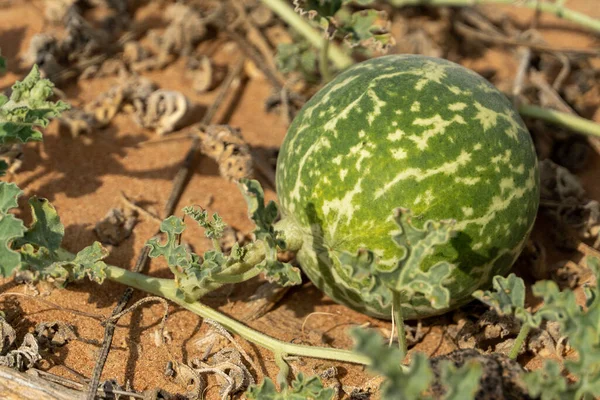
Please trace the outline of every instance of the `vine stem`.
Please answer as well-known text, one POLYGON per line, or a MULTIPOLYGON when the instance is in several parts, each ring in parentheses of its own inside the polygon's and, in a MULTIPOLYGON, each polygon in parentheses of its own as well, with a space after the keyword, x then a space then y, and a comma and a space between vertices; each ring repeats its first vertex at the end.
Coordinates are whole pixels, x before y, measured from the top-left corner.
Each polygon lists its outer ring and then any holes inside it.
POLYGON ((154 295, 161 296, 194 313, 204 318, 216 321, 231 332, 240 336, 249 341, 267 349, 274 353, 299 356, 367 365, 371 364, 368 358, 348 350, 295 344, 284 342, 261 333, 199 302, 187 302, 177 294, 177 289, 173 280, 156 278, 133 272, 114 266, 106 266, 107 279, 130 286, 154 295))
POLYGON ((516 359, 523 344, 532 328, 531 325, 524 323, 521 327, 520 331, 512 347, 508 356, 511 359, 516 359))
POLYGON ((574 115, 554 110, 543 108, 538 106, 521 104, 518 109, 519 112, 522 116, 531 117, 543 120, 586 135, 600 137, 600 125, 584 118, 574 115))
POLYGON ((394 313, 393 317, 395 321, 396 325, 397 334, 398 338, 399 348, 401 352, 401 357, 403 361, 407 353, 407 348, 406 335, 403 315, 402 308, 402 294, 396 291, 393 291, 393 305, 394 313))
POLYGON ((326 83, 330 81, 332 77, 329 67, 329 63, 328 52, 330 44, 329 38, 325 37, 323 39, 323 45, 320 50, 319 67, 323 83, 326 83))
POLYGON ((600 33, 600 21, 589 16, 549 1, 535 0, 524 0, 520 1, 510 0, 391 0, 390 3, 396 7, 424 5, 431 6, 472 6, 480 4, 502 4, 533 9, 552 14, 559 18, 567 20, 578 24, 585 27, 600 33))
POLYGON ((275 351, 274 354, 274 359, 276 364, 280 370, 277 376, 277 382, 280 386, 280 390, 287 386, 287 380, 290 372, 290 368, 288 364, 285 359, 288 355, 284 353, 279 352, 275 351))
MULTIPOLYGON (((303 17, 296 13, 292 7, 283 0, 260 0, 294 29, 309 41, 315 48, 320 49, 324 46, 323 35, 315 30, 303 17)), ((346 54, 341 48, 332 43, 329 46, 329 58, 337 68, 341 70, 350 67, 354 62, 351 57, 346 54)))

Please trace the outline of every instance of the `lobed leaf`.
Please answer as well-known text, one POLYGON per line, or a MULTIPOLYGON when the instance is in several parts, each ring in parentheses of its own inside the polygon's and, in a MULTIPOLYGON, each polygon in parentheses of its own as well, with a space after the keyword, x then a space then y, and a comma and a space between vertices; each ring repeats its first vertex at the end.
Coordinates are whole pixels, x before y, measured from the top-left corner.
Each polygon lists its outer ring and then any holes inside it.
POLYGON ((10 213, 10 210, 18 206, 17 198, 23 193, 14 183, 0 182, 0 275, 6 277, 11 275, 21 264, 21 257, 19 253, 11 249, 12 242, 19 239, 24 235, 26 230, 22 221, 10 213))
POLYGON ((222 238, 223 232, 227 225, 223 221, 221 217, 216 213, 214 213, 211 221, 208 215, 208 212, 200 207, 197 210, 194 206, 189 206, 182 209, 184 213, 189 216, 197 222, 201 227, 205 229, 205 234, 207 238, 212 239, 217 239, 222 238))
POLYGON ((285 74, 295 72, 299 72, 306 81, 310 83, 314 83, 318 81, 317 64, 317 54, 314 48, 306 40, 300 39, 291 43, 281 43, 277 45, 277 51, 275 57, 275 62, 278 70, 285 74))
POLYGON ((403 358, 399 348, 384 345, 382 337, 374 331, 354 327, 350 332, 355 341, 354 351, 367 357, 371 360, 370 370, 387 378, 381 386, 381 395, 383 399, 412 400, 421 399, 423 394, 428 388, 433 379, 433 373, 429 365, 426 355, 422 353, 415 353, 407 370, 403 369, 401 365, 403 358))
POLYGON ((470 400, 475 398, 480 386, 480 379, 483 373, 483 368, 480 362, 473 360, 466 363, 462 366, 458 368, 450 360, 446 360, 440 364, 440 369, 441 379, 446 389, 443 400, 470 400))
POLYGON ((101 284, 106 279, 106 265, 102 260, 106 258, 109 254, 108 250, 102 246, 99 242, 95 242, 78 252, 73 260, 69 261, 58 262, 54 264, 57 267, 68 268, 70 273, 69 275, 72 280, 80 280, 87 277, 91 280, 101 284))
POLYGON ((386 12, 372 9, 358 11, 347 15, 343 13, 338 13, 337 24, 344 41, 348 46, 353 47, 360 46, 382 52, 385 51, 395 44, 394 38, 388 30, 390 25, 388 16, 386 12))
POLYGON ((10 98, 0 94, 0 144, 7 144, 19 142, 42 141, 42 134, 35 127, 46 127, 52 118, 57 116, 63 111, 70 107, 62 101, 54 102, 46 100, 53 94, 53 85, 49 80, 41 78, 38 67, 34 66, 31 71, 23 81, 17 81, 12 87, 12 93, 10 98))
POLYGON ((404 298, 409 298, 418 292, 428 299, 434 308, 443 308, 448 306, 450 298, 450 293, 444 285, 444 281, 454 266, 446 262, 439 263, 426 270, 422 269, 423 260, 434 252, 435 247, 446 243, 456 234, 453 230, 454 221, 426 221, 422 229, 415 227, 412 222, 412 215, 409 209, 397 208, 394 212, 394 218, 400 229, 400 233, 393 235, 392 239, 404 252, 403 256, 396 268, 385 270, 380 269, 376 273, 392 290, 402 294, 404 298))
POLYGON ((474 297, 496 310, 499 315, 510 315, 514 313, 516 309, 523 309, 525 306, 525 286, 524 281, 513 273, 506 277, 494 276, 493 281, 493 291, 485 291, 479 290, 473 293, 474 297))
MULTIPOLYGON (((569 373, 573 375, 576 379, 574 383, 568 386, 567 392, 571 398, 590 398, 600 396, 600 302, 597 295, 598 285, 600 281, 600 260, 591 256, 587 259, 589 268, 596 274, 596 287, 589 290, 590 295, 587 301, 587 308, 579 307, 575 295, 571 290, 560 291, 555 282, 549 281, 537 282, 533 287, 533 294, 543 298, 544 303, 538 312, 543 318, 559 322, 561 333, 567 336, 570 344, 577 352, 577 360, 566 360, 564 364, 569 373)), ((531 379, 542 379, 539 377, 532 377, 531 379)))
POLYGON ((273 225, 278 215, 277 205, 271 200, 265 207, 264 198, 264 192, 259 182, 255 180, 242 179, 240 182, 240 187, 247 204, 249 218, 254 222, 256 227, 254 233, 257 239, 262 240, 273 240, 278 245, 283 245, 285 249, 285 243, 278 240, 276 232, 273 225))
POLYGON ((565 394, 567 390, 567 383, 562 373, 560 365, 556 361, 550 360, 545 360, 543 368, 526 373, 523 377, 524 382, 527 388, 529 395, 540 399, 541 400, 559 400, 565 398, 565 394))
POLYGON ((496 276, 493 279, 493 285, 494 291, 486 291, 478 290, 471 295, 494 309, 500 315, 511 315, 515 317, 525 324, 531 327, 539 327, 545 316, 550 317, 551 310, 540 311, 539 309, 536 313, 531 313, 525 306, 525 285, 522 279, 511 273, 508 277, 496 276))
POLYGON ((187 268, 191 265, 192 259, 191 255, 184 246, 178 243, 178 238, 185 228, 185 224, 182 219, 175 216, 171 216, 162 221, 160 227, 160 231, 166 234, 166 240, 164 244, 161 244, 158 238, 149 239, 146 245, 150 248, 149 256, 153 258, 164 256, 169 266, 177 276, 177 271, 172 269, 177 267, 187 268))
POLYGON ((259 268, 262 271, 269 282, 275 282, 282 286, 289 286, 298 285, 302 283, 300 271, 297 267, 292 266, 291 264, 282 262, 277 260, 272 260, 266 259, 255 267, 259 268))
POLYGON ((262 270, 269 281, 278 283, 284 286, 296 285, 301 283, 300 271, 295 267, 288 263, 280 262, 277 257, 278 249, 286 249, 286 244, 280 232, 275 230, 273 225, 278 215, 278 210, 276 204, 271 200, 265 207, 264 198, 264 192, 258 181, 244 179, 240 181, 240 187, 247 203, 248 207, 248 215, 254 222, 256 226, 254 233, 257 239, 263 241, 265 245, 265 260, 255 266, 262 270))
POLYGON ((33 222, 24 235, 22 239, 16 241, 15 246, 20 247, 27 242, 37 247, 44 247, 51 251, 58 250, 62 242, 64 235, 64 227, 54 206, 46 199, 34 196, 29 199, 29 203, 32 213, 32 218, 33 222))
POLYGON ((260 385, 254 385, 250 386, 245 394, 247 399, 252 400, 333 400, 335 393, 334 389, 330 388, 324 388, 320 378, 316 376, 306 377, 300 372, 292 382, 290 386, 283 387, 281 392, 277 392, 275 385, 271 379, 267 377, 262 381, 260 385))
POLYGON ((98 241, 78 252, 72 260, 61 260, 56 253, 51 251, 45 247, 36 248, 27 242, 20 250, 24 264, 35 274, 35 278, 54 282, 55 285, 61 287, 70 282, 80 280, 86 277, 95 282, 102 283, 106 277, 106 265, 102 260, 108 256, 109 252, 98 241))

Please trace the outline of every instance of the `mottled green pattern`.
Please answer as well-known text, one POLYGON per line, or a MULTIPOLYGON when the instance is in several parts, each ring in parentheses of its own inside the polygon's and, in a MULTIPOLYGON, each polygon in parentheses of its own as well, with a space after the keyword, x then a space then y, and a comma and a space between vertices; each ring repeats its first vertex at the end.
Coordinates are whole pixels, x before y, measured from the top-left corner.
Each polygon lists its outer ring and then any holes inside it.
MULTIPOLYGON (((338 258, 337 251, 355 252, 360 248, 367 248, 375 252, 382 267, 395 265, 403 254, 391 239, 399 230, 392 217, 392 210, 399 206, 411 209, 416 221, 455 219, 458 235, 428 259, 422 268, 427 268, 442 259, 457 264, 447 283, 452 293, 451 303, 453 307, 469 301, 474 290, 489 284, 494 275, 507 273, 519 253, 532 226, 538 205, 539 181, 536 156, 530 136, 508 99, 476 73, 448 61, 420 56, 396 55, 367 60, 342 73, 310 99, 294 120, 282 145, 277 166, 277 190, 283 214, 303 231, 304 245, 298 253, 298 259, 303 269, 314 283, 337 301, 374 316, 389 318, 391 294, 380 284, 367 275, 350 277, 338 258), (366 304, 360 297, 371 299, 366 304)), ((423 298, 412 298, 405 311, 406 318, 419 318, 441 313, 447 310, 434 310, 423 298)))

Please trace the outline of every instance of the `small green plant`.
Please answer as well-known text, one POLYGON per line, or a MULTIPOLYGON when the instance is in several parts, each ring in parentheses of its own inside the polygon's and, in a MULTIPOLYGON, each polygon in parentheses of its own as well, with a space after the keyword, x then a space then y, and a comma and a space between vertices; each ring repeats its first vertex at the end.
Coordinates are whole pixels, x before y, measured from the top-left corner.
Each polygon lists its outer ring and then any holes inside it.
MULTIPOLYGON (((355 350, 371 359, 370 370, 386 378, 380 389, 382 399, 389 400, 395 399, 400 400, 423 400, 434 399, 428 393, 430 386, 434 379, 434 374, 424 353, 414 353, 409 366, 404 366, 398 361, 403 358, 403 354, 399 349, 390 348, 383 343, 381 336, 373 331, 356 328, 350 331, 355 340, 355 350)), ((440 366, 440 373, 441 381, 445 389, 444 400, 473 399, 479 387, 479 381, 482 374, 482 365, 475 362, 469 362, 458 368, 449 361, 443 361, 440 366)))
MULTIPOLYGON (((364 7, 373 4, 374 0, 337 0, 331 1, 309 0, 294 0, 295 11, 302 15, 306 15, 313 24, 321 28, 322 37, 318 46, 319 52, 318 57, 308 41, 295 41, 291 44, 285 44, 278 47, 277 61, 282 72, 290 72, 294 70, 300 72, 310 81, 314 76, 314 66, 317 65, 323 82, 329 82, 333 76, 329 64, 329 56, 330 43, 337 39, 341 40, 352 49, 357 48, 370 55, 374 51, 384 52, 394 43, 393 36, 388 32, 389 24, 388 16, 385 12, 374 9, 363 9, 356 11, 352 10, 350 6, 359 6, 364 7)), ((267 5, 276 6, 277 1, 265 1, 267 5)))
MULTIPOLYGON (((42 140, 42 134, 37 128, 45 128, 51 120, 70 107, 62 101, 54 102, 47 99, 53 95, 53 85, 48 79, 41 79, 38 67, 34 66, 24 80, 16 82, 12 87, 10 98, 0 93, 0 146, 4 146, 19 143, 42 140)), ((4 174, 7 168, 6 163, 0 161, 0 174, 4 174)), ((1 58, 0 73, 4 68, 5 60, 1 58)))
POLYGON ((277 391, 274 383, 269 377, 265 378, 260 385, 251 386, 246 393, 246 397, 250 400, 304 400, 308 399, 315 400, 333 400, 335 392, 332 388, 324 388, 320 379, 316 376, 306 377, 300 372, 297 377, 290 384, 284 383, 280 392, 277 391))

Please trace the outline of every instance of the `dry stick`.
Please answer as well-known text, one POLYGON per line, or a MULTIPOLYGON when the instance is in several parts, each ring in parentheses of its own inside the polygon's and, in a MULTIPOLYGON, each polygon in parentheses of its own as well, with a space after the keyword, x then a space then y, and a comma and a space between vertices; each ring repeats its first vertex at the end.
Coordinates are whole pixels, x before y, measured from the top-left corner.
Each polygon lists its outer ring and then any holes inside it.
MULTIPOLYGON (((124 292, 116 306, 113 310, 111 316, 106 322, 103 341, 96 364, 95 364, 91 379, 88 385, 88 392, 85 400, 94 400, 97 392, 100 379, 113 339, 114 333, 118 319, 114 317, 118 315, 123 311, 133 294, 134 288, 128 287, 124 292)), ((149 247, 144 247, 139 257, 133 270, 135 272, 142 272, 148 260, 149 247)))
POLYGON ((524 0, 520 1, 510 0, 390 0, 391 4, 397 7, 408 6, 473 6, 479 4, 505 4, 519 7, 523 7, 537 10, 553 14, 557 17, 573 22, 600 33, 600 20, 591 17, 587 15, 573 10, 563 6, 559 1, 554 2, 535 0, 524 0))
POLYGON ((270 67, 261 57, 257 50, 241 35, 232 29, 228 28, 226 31, 227 35, 236 42, 241 50, 261 71, 269 81, 277 90, 281 90, 284 88, 284 84, 277 74, 277 72, 270 67))
POLYGON ((126 205, 139 213, 146 216, 159 224, 163 221, 158 217, 157 216, 134 203, 123 191, 120 192, 122 200, 124 201, 126 205))
MULTIPOLYGON (((38 376, 42 378, 47 381, 55 383, 67 388, 80 391, 84 390, 84 385, 80 383, 67 378, 62 377, 45 371, 34 368, 27 370, 34 372, 38 376)), ((112 390, 108 393, 103 390, 104 389, 99 389, 97 392, 105 396, 109 394, 122 395, 120 396, 129 397, 143 399, 147 398, 145 394, 116 389, 112 390)))
POLYGON ((554 53, 557 52, 584 55, 595 57, 600 57, 600 50, 564 48, 546 45, 519 40, 493 35, 480 31, 478 31, 461 22, 457 21, 454 24, 456 31, 460 34, 467 37, 487 42, 512 46, 517 46, 528 47, 538 51, 554 53))
POLYGON ((513 98, 513 103, 515 107, 518 107, 520 100, 520 96, 522 92, 524 83, 531 60, 532 54, 531 48, 523 47, 519 49, 521 53, 521 58, 515 79, 512 92, 513 98))
MULTIPOLYGON (((248 17, 243 4, 237 0, 234 0, 229 2, 236 10, 241 23, 245 27, 247 31, 246 35, 251 43, 252 41, 261 54, 266 63, 273 71, 277 68, 272 54, 273 52, 269 45, 267 40, 260 30, 252 22, 248 17), (255 39, 252 40, 252 35, 255 39)), ((235 30, 235 26, 229 25, 225 30, 235 30)))
MULTIPOLYGON (((524 83, 531 61, 532 55, 532 51, 530 47, 521 47, 516 50, 522 53, 520 62, 515 79, 512 93, 513 97, 513 103, 516 109, 520 103, 520 96, 522 92, 524 83)), ((528 36, 532 35, 538 24, 540 13, 537 9, 531 21, 530 30, 524 33, 523 36, 527 35, 528 36)))

